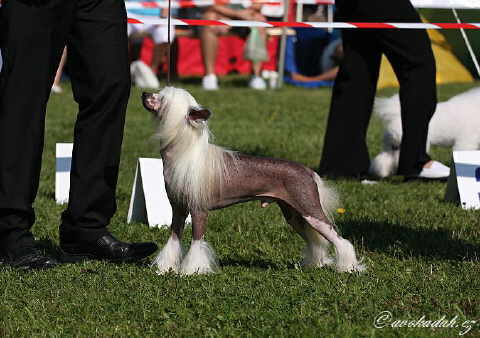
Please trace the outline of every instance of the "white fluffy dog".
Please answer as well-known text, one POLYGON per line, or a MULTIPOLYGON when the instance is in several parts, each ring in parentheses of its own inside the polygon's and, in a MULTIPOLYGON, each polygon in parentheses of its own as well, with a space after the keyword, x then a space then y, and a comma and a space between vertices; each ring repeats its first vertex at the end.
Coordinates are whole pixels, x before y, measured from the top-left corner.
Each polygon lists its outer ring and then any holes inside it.
MULTIPOLYGON (((439 103, 435 112, 430 122, 427 143, 427 152, 432 145, 451 147, 455 150, 476 150, 480 148, 480 86, 472 89, 453 97, 447 101, 439 103)), ((372 161, 370 168, 370 173, 381 178, 387 177, 396 173, 398 167, 400 148, 402 137, 402 131, 401 112, 398 94, 388 98, 377 98, 374 106, 374 110, 378 117, 382 120, 385 130, 383 144, 383 151, 376 156, 372 161)))
POLYGON ((212 114, 209 110, 199 105, 192 95, 183 89, 167 87, 158 93, 153 94, 143 93, 143 103, 145 108, 152 112, 158 123, 158 134, 164 166, 164 175, 167 192, 173 209, 173 218, 171 228, 171 236, 154 261, 158 273, 164 273, 171 270, 184 274, 207 273, 215 271, 217 267, 213 250, 204 239, 209 211, 227 207, 234 204, 255 200, 260 200, 262 208, 273 202, 278 204, 286 220, 306 242, 304 265, 318 267, 332 263, 328 248, 331 243, 337 252, 335 264, 338 271, 361 271, 365 268, 357 259, 353 245, 336 232, 331 216, 336 200, 336 193, 327 186, 314 171, 298 163, 278 159, 258 157, 231 151, 210 143, 211 136, 207 121, 212 114), (193 237, 192 244, 186 256, 182 257, 180 241, 182 236, 185 220, 187 213, 191 213, 193 237))

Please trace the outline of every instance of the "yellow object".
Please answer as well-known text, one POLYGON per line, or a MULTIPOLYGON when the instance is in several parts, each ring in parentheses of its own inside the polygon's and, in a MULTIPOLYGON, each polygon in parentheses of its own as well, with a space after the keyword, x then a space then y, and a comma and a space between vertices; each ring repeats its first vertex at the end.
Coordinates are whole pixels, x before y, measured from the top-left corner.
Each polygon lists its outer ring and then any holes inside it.
POLYGON ((336 213, 343 214, 347 211, 343 208, 338 208, 337 211, 338 212, 336 213))
MULTIPOLYGON (((453 53, 451 47, 448 43, 443 35, 437 30, 429 30, 427 31, 432 42, 432 48, 436 60, 437 70, 437 84, 454 83, 467 83, 475 81, 470 73, 461 63, 453 53)), ((390 64, 385 56, 383 55, 378 85, 378 89, 389 87, 398 87, 399 85, 393 70, 390 64)))

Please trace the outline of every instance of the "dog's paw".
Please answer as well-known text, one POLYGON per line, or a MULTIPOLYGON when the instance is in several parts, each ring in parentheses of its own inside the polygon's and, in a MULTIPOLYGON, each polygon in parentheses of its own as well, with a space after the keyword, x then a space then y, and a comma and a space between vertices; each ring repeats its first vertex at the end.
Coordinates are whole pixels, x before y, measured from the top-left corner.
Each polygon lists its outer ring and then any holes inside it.
POLYGON ((151 266, 156 267, 156 273, 160 275, 170 272, 178 272, 180 269, 182 258, 182 250, 180 242, 176 239, 170 238, 164 248, 160 251, 151 264, 151 266))
POLYGON ((189 251, 182 262, 180 269, 180 274, 185 275, 214 273, 219 271, 219 267, 214 250, 211 247, 206 241, 202 240, 193 240, 189 251))

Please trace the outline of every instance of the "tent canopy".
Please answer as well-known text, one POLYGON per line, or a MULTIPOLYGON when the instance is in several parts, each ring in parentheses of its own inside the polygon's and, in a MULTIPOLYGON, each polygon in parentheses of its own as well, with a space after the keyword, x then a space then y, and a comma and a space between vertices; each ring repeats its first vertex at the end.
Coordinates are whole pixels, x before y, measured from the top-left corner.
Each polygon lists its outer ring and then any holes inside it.
MULTIPOLYGON (((454 53, 453 49, 441 32, 436 30, 427 30, 432 43, 432 48, 435 56, 437 67, 437 84, 453 83, 473 82, 474 80, 472 75, 460 61, 454 53)), ((385 56, 383 56, 378 86, 379 88, 394 87, 398 87, 398 82, 391 66, 385 56)))

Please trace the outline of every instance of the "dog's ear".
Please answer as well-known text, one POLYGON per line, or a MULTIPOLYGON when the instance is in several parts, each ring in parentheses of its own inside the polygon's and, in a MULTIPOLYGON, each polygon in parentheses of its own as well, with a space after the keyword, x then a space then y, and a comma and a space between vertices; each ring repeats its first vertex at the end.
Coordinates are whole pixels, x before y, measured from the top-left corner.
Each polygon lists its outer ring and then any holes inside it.
POLYGON ((210 110, 203 108, 198 108, 192 107, 189 109, 188 118, 189 120, 196 121, 201 120, 205 121, 208 120, 211 115, 212 114, 210 110))

